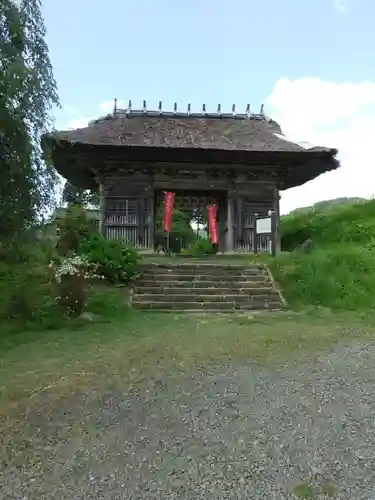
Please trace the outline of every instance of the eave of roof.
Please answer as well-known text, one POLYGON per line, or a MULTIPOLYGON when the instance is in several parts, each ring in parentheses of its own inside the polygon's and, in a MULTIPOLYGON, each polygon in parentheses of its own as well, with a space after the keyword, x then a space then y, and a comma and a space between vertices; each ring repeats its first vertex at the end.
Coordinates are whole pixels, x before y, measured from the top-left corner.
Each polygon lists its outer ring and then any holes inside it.
POLYGON ((62 175, 79 187, 95 187, 94 173, 88 167, 100 157, 104 163, 106 158, 112 157, 128 161, 179 162, 207 164, 216 163, 227 165, 243 164, 250 166, 255 163, 262 164, 280 162, 281 170, 286 165, 290 166, 282 179, 281 175, 278 183, 285 185, 284 189, 302 184, 324 172, 338 168, 338 163, 336 159, 337 150, 332 148, 309 147, 305 144, 295 143, 283 136, 278 124, 262 114, 255 115, 248 113, 242 115, 165 113, 138 110, 111 115, 94 121, 86 128, 68 131, 57 131, 43 137, 43 148, 49 150, 53 163, 62 175))

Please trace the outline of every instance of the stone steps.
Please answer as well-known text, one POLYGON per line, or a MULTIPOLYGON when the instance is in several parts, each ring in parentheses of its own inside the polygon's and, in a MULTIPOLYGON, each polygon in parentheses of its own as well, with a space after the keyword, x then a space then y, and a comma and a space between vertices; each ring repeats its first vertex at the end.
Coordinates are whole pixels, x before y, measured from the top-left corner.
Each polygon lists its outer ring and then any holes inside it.
POLYGON ((192 295, 197 293, 200 295, 217 295, 219 290, 221 295, 226 296, 232 295, 237 296, 253 296, 266 295, 270 293, 270 291, 274 291, 272 286, 253 287, 249 286, 243 287, 236 287, 232 284, 223 284, 226 285, 219 288, 214 286, 210 287, 182 286, 168 286, 159 285, 149 286, 134 286, 134 294, 170 295, 174 296, 177 295, 192 295))
POLYGON ((230 295, 220 294, 215 294, 205 295, 201 294, 197 295, 185 294, 180 294, 176 295, 170 294, 151 294, 141 293, 137 298, 139 303, 156 301, 155 302, 186 302, 195 302, 199 303, 208 302, 222 302, 222 301, 234 303, 234 302, 243 303, 258 301, 259 302, 274 301, 278 299, 278 295, 275 291, 272 295, 271 293, 256 296, 235 294, 230 295))
POLYGON ((212 311, 265 310, 273 310, 282 308, 282 299, 275 287, 266 267, 258 264, 245 267, 236 265, 232 266, 212 264, 201 264, 196 263, 176 265, 157 264, 144 266, 140 277, 134 284, 132 299, 133 307, 146 310, 164 311, 212 311))
POLYGON ((137 280, 136 285, 138 287, 159 287, 164 289, 169 288, 202 288, 204 289, 209 288, 223 288, 227 287, 235 289, 258 288, 273 286, 269 280, 264 279, 252 280, 227 280, 223 279, 211 280, 180 280, 176 277, 172 280, 158 280, 154 278, 142 279, 137 280))
POLYGON ((281 307, 280 302, 256 302, 245 304, 226 302, 205 302, 201 303, 195 302, 190 303, 182 302, 156 302, 139 302, 133 303, 133 308, 145 310, 151 310, 157 312, 217 312, 253 311, 270 310, 279 310, 281 307))
POLYGON ((174 281, 197 282, 216 282, 237 281, 248 282, 253 280, 258 281, 261 279, 266 280, 269 278, 265 275, 253 275, 249 276, 243 275, 227 275, 220 274, 220 270, 217 275, 210 275, 206 274, 202 275, 194 274, 179 274, 177 273, 152 275, 148 274, 143 276, 141 281, 148 281, 167 282, 174 281))

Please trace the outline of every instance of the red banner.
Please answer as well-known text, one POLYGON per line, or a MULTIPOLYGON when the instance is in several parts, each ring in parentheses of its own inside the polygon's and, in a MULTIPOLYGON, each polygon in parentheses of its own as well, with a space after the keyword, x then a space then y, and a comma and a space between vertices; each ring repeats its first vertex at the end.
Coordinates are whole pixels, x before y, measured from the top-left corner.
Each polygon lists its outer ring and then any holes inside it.
POLYGON ((163 225, 163 231, 169 233, 171 232, 172 222, 173 211, 174 199, 175 193, 171 192, 165 192, 164 203, 163 225))
POLYGON ((211 206, 207 206, 208 220, 209 229, 209 233, 212 244, 217 244, 218 242, 218 227, 216 217, 216 206, 214 205, 209 205, 211 206))

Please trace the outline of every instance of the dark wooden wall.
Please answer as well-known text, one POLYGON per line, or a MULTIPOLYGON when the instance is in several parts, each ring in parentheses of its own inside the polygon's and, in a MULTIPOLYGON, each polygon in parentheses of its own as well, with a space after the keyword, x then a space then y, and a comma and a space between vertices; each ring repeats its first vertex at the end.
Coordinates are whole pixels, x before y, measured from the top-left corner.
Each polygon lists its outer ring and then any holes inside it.
MULTIPOLYGON (((173 177, 169 174, 159 172, 155 173, 137 170, 130 172, 105 173, 101 177, 101 189, 103 200, 101 208, 102 214, 102 231, 108 238, 125 240, 140 249, 153 249, 154 245, 156 193, 161 190, 200 192, 216 192, 224 193, 224 216, 228 222, 225 229, 226 235, 221 241, 222 250, 230 250, 248 252, 254 251, 255 225, 255 214, 265 217, 269 210, 278 210, 278 192, 273 179, 265 179, 259 180, 249 179, 247 173, 236 173, 211 176, 206 173, 191 171, 189 176, 188 169, 186 175, 177 172, 173 177)), ((258 235, 258 251, 268 251, 270 235, 258 235)))

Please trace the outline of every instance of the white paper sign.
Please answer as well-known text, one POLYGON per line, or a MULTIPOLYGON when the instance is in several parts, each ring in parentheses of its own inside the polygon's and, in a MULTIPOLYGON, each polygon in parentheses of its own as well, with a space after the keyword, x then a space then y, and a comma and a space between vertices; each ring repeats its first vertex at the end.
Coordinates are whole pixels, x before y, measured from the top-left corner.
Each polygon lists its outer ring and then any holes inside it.
POLYGON ((271 233, 271 218, 269 217, 270 218, 257 219, 256 224, 256 230, 257 234, 267 234, 271 233))

